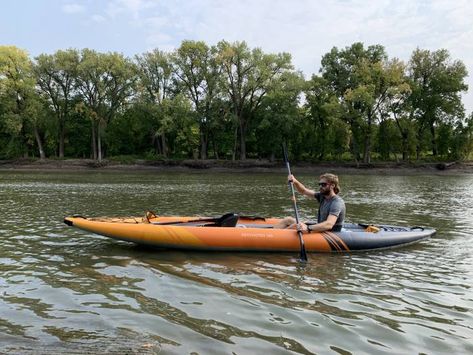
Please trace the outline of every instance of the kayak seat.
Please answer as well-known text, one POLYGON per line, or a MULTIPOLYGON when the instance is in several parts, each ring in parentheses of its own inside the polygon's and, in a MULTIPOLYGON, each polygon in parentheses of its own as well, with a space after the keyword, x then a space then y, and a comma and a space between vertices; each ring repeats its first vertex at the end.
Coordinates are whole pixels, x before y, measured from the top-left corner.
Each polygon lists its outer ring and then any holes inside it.
POLYGON ((239 215, 235 213, 230 213, 221 217, 224 217, 214 223, 216 224, 208 225, 206 226, 225 227, 236 227, 237 223, 239 219, 239 215))

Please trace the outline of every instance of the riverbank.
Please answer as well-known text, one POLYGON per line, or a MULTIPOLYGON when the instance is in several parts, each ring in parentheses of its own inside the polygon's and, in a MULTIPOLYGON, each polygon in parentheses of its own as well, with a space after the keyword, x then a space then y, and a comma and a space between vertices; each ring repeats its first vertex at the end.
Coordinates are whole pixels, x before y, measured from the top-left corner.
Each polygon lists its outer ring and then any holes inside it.
MULTIPOLYGON (((47 159, 43 160, 35 159, 0 160, 0 170, 43 171, 80 171, 84 170, 109 171, 191 171, 207 170, 218 172, 246 172, 250 173, 265 172, 284 173, 286 169, 285 164, 281 161, 256 160, 252 159, 241 161, 219 160, 133 160, 126 163, 112 160, 104 160, 100 162, 89 159, 47 159)), ((353 162, 326 162, 322 163, 292 162, 291 166, 294 173, 312 173, 331 172, 339 174, 411 175, 424 174, 440 175, 463 174, 473 174, 473 162, 434 163, 418 162, 413 163, 379 162, 374 162, 370 164, 357 164, 353 162)))

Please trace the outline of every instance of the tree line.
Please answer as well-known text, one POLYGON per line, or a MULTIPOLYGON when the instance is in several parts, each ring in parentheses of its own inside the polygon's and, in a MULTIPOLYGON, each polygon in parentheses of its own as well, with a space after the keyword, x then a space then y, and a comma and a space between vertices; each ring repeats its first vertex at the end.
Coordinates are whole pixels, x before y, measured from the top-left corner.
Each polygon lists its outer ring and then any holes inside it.
POLYGON ((106 157, 129 156, 151 159, 161 158, 228 159, 264 158, 272 160, 281 157, 281 142, 286 142, 293 157, 299 160, 352 160, 369 164, 372 160, 469 159, 473 148, 473 114, 466 115, 460 95, 468 89, 465 80, 468 71, 460 60, 453 60, 447 50, 414 50, 408 62, 389 57, 384 47, 380 45, 366 46, 361 42, 342 49, 335 47, 322 57, 319 73, 306 80, 300 71, 295 70, 289 53, 265 53, 259 48, 251 48, 244 42, 220 42, 212 47, 201 41, 183 41, 176 51, 166 52, 157 49, 130 58, 118 53, 103 53, 88 49, 59 50, 53 54, 42 54, 32 59, 27 52, 14 46, 0 46, 0 159, 25 157, 90 158, 101 160, 106 157))

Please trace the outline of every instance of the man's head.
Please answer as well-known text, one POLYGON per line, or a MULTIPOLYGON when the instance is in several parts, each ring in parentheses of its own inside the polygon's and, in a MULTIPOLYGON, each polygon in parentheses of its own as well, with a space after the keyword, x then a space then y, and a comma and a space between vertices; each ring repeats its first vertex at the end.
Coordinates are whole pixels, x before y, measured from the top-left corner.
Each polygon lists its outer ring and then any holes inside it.
POLYGON ((324 174, 320 175, 319 180, 319 184, 320 192, 323 194, 328 194, 330 193, 330 189, 333 189, 334 193, 337 194, 341 191, 338 176, 333 174, 327 173, 324 174))

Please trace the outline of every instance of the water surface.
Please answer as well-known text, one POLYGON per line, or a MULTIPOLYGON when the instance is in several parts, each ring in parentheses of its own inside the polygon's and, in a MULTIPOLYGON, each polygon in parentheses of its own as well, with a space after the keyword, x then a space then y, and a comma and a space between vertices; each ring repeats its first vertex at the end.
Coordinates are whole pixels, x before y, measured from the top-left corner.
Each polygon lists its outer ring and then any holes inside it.
MULTIPOLYGON (((340 176, 349 221, 436 227, 437 235, 418 244, 399 249, 351 254, 309 254, 309 264, 302 268, 294 254, 200 252, 157 250, 117 241, 71 228, 62 223, 64 216, 75 214, 91 216, 136 216, 150 209, 161 215, 219 215, 228 212, 280 217, 293 214, 284 174, 171 173, 120 173, 114 172, 36 173, 1 171, 0 176, 0 238, 0 352, 27 353, 124 353, 227 354, 271 353, 332 354, 473 353, 473 262, 471 240, 473 232, 473 176, 340 176)), ((302 216, 313 217, 316 210, 314 201, 299 199, 302 216)), ((308 175, 299 175, 300 180, 313 188, 316 179, 308 175)))

